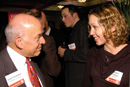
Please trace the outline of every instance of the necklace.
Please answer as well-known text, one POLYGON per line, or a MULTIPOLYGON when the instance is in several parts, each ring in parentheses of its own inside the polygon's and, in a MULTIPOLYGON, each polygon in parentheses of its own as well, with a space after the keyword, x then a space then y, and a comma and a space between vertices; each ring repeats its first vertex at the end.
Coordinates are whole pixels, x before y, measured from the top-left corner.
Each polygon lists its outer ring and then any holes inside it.
POLYGON ((105 55, 107 62, 109 61, 108 57, 105 55))

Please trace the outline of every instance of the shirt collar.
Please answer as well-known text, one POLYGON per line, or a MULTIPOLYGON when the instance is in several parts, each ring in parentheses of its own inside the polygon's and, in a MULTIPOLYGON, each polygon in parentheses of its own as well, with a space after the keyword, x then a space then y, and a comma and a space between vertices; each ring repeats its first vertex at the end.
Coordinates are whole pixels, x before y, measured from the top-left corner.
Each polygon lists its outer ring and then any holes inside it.
POLYGON ((51 30, 50 26, 48 30, 48 31, 44 34, 49 35, 51 30))
POLYGON ((73 33, 76 26, 80 20, 79 21, 78 20, 72 29, 71 33, 70 34, 71 37, 73 33))

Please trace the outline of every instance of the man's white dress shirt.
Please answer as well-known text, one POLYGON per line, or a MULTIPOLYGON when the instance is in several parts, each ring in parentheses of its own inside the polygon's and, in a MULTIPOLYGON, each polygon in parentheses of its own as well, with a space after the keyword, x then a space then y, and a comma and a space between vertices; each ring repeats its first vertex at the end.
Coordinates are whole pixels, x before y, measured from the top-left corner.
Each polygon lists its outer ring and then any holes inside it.
MULTIPOLYGON (((22 76, 25 81, 25 85, 28 87, 32 87, 32 85, 30 81, 27 69, 26 58, 20 54, 18 53, 10 47, 8 45, 7 47, 7 51, 9 54, 9 55, 13 62, 17 70, 21 72, 22 76)), ((41 82, 40 81, 40 83, 41 83, 41 82)))

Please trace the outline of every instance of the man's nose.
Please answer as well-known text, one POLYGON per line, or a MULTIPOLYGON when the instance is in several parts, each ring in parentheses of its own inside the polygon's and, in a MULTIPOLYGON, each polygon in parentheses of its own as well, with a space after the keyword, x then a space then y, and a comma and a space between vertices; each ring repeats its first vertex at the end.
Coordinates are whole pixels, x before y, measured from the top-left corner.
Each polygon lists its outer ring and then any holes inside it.
POLYGON ((40 44, 45 44, 46 42, 43 36, 42 36, 40 40, 40 44))

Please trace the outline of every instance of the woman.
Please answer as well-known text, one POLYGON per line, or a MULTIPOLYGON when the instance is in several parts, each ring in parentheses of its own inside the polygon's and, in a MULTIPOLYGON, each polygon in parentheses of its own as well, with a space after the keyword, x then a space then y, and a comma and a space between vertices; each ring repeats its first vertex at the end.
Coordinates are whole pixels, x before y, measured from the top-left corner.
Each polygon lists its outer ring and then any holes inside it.
POLYGON ((117 8, 110 4, 103 4, 91 10, 90 11, 88 15, 89 21, 89 32, 91 37, 92 35, 96 43, 97 47, 93 47, 88 53, 86 64, 86 70, 84 78, 83 87, 128 87, 129 83, 129 79, 130 61, 130 45, 128 42, 127 43, 130 30, 123 15, 117 10, 117 8))

